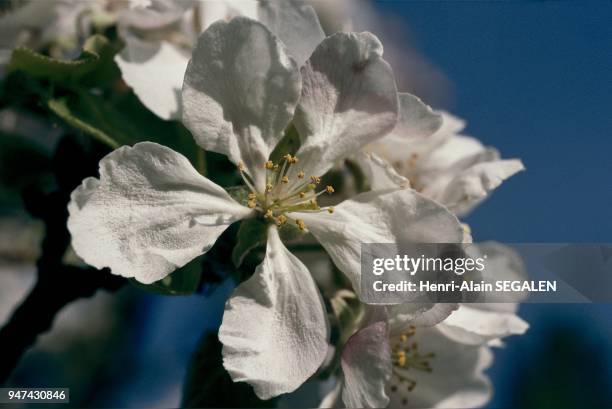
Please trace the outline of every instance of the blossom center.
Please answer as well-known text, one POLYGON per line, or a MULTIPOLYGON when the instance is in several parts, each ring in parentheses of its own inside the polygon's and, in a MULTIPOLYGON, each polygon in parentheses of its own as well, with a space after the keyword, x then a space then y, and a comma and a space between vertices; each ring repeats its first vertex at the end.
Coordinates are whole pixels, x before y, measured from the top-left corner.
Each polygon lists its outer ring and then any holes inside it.
MULTIPOLYGON (((430 362, 435 356, 434 352, 422 353, 419 349, 419 344, 412 339, 416 333, 416 327, 410 326, 408 330, 400 335, 399 340, 391 346, 393 367, 393 380, 390 388, 391 392, 396 392, 401 387, 405 387, 409 393, 417 386, 417 381, 405 375, 406 370, 420 371, 429 373, 433 371, 430 362)), ((407 399, 403 398, 401 402, 405 406, 407 403, 407 399)))
POLYGON ((314 213, 326 211, 330 214, 334 212, 334 208, 330 206, 324 208, 320 207, 317 200, 319 196, 325 193, 330 194, 334 193, 334 188, 329 185, 317 191, 321 178, 315 175, 306 176, 305 172, 297 168, 299 161, 297 157, 286 153, 278 163, 269 160, 262 165, 266 170, 266 184, 263 192, 256 188, 252 178, 246 173, 244 165, 241 163, 237 166, 243 179, 250 192, 247 197, 247 206, 258 211, 267 220, 280 226, 285 224, 291 218, 300 230, 305 231, 306 227, 304 220, 292 218, 289 214, 293 212, 301 212, 314 213))

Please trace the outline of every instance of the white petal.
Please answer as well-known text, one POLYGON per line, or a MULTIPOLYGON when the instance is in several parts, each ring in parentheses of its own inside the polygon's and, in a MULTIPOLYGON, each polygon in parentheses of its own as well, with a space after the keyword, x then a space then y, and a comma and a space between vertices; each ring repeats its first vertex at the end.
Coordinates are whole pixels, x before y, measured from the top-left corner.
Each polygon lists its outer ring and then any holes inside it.
POLYGON ((375 408, 386 407, 389 401, 385 391, 385 385, 391 376, 392 368, 388 326, 386 320, 386 316, 381 316, 380 320, 373 320, 350 337, 343 349, 341 363, 344 379, 344 385, 342 393, 342 400, 347 408, 375 408))
POLYGON ((429 136, 440 129, 443 123, 443 119, 442 114, 433 111, 429 106, 424 103, 417 97, 408 93, 398 93, 399 101, 400 104, 398 122, 396 126, 388 137, 415 138, 424 138, 429 136))
POLYGON ((460 306, 454 303, 405 303, 388 307, 390 331, 392 335, 398 335, 411 326, 415 326, 422 327, 433 326, 445 320, 455 310, 460 306))
POLYGON ((188 61, 188 56, 177 47, 167 42, 162 42, 158 44, 140 41, 136 39, 126 38, 127 45, 115 59, 121 71, 123 79, 134 91, 144 105, 162 119, 180 119, 180 92, 188 61))
POLYGON ((467 169, 458 175, 449 183, 449 187, 441 198, 441 202, 447 205, 452 212, 461 215, 465 214, 486 197, 505 180, 515 174, 525 169, 524 166, 520 160, 512 159, 510 160, 501 160, 479 163, 467 169))
POLYGON ((391 401, 388 408, 471 408, 483 406, 491 398, 491 384, 484 372, 491 364, 493 359, 491 351, 487 347, 466 345, 454 342, 440 333, 436 327, 417 328, 415 335, 410 338, 409 343, 418 343, 418 353, 423 354, 433 353, 436 355, 428 360, 433 371, 429 372, 413 368, 407 369, 395 367, 396 374, 416 382, 413 390, 409 391, 406 384, 399 381, 398 377, 394 376, 387 391, 391 401))
POLYGON ((409 187, 410 185, 409 181, 405 177, 398 174, 388 162, 373 153, 359 152, 354 158, 364 175, 368 181, 371 190, 379 190, 402 187, 409 187))
POLYGON ((254 0, 241 0, 237 1, 227 0, 216 1, 202 0, 197 0, 199 11, 199 19, 202 25, 202 30, 204 30, 217 21, 222 20, 228 21, 237 16, 242 16, 257 19, 258 9, 258 1, 254 0))
POLYGON ((144 142, 130 147, 122 147, 112 152, 100 161, 100 179, 88 178, 72 193, 69 211, 68 228, 72 236, 72 245, 76 253, 87 263, 97 268, 110 267, 112 273, 126 277, 132 277, 145 284, 159 280, 209 249, 224 230, 235 221, 248 216, 252 211, 236 202, 219 186, 197 173, 186 158, 173 150, 154 143, 144 142))
POLYGON ((185 75, 182 95, 184 123, 193 133, 199 145, 205 149, 225 154, 235 163, 243 162, 262 191, 265 184, 265 172, 264 163, 279 140, 292 117, 300 94, 301 82, 297 65, 287 54, 284 47, 262 23, 240 17, 227 22, 220 21, 210 26, 199 38, 185 75))
POLYGON ((297 62, 299 66, 302 66, 325 36, 315 12, 311 6, 292 1, 260 0, 259 16, 259 20, 267 26, 287 47, 288 52, 297 62))
POLYGON ((447 171, 453 169, 460 170, 479 161, 479 155, 481 156, 480 161, 499 159, 498 153, 493 150, 488 151, 477 138, 457 135, 451 135, 427 155, 422 157, 419 161, 418 165, 420 173, 447 171))
MULTIPOLYGON (((494 282, 503 280, 510 281, 521 281, 529 279, 522 257, 512 248, 500 243, 489 241, 470 246, 466 249, 471 258, 486 257, 486 268, 483 272, 468 278, 476 281, 481 280, 494 285, 494 282)), ((516 303, 522 301, 529 296, 529 292, 513 292, 512 294, 491 292, 483 293, 482 301, 488 310, 493 310, 503 312, 516 312, 518 308, 516 303)))
POLYGON ((296 114, 294 122, 303 141, 297 156, 303 160, 304 171, 308 174, 322 175, 338 160, 356 152, 363 146, 385 135, 394 128, 397 120, 398 100, 395 82, 391 68, 382 57, 382 44, 373 34, 365 33, 338 33, 325 39, 317 48, 301 70, 303 81, 302 95, 296 114))
POLYGON ((491 311, 487 310, 485 305, 477 305, 463 304, 446 319, 439 326, 440 331, 455 341, 473 345, 486 344, 487 341, 512 335, 516 335, 523 334, 528 328, 528 324, 512 312, 507 312, 491 311))
POLYGON ((224 365, 234 381, 245 381, 252 385, 258 397, 266 399, 295 390, 315 372, 326 357, 329 330, 322 298, 307 268, 287 250, 280 240, 276 227, 272 225, 268 231, 268 240, 266 256, 251 278, 238 286, 226 305, 222 324, 218 337, 223 344, 224 365))
POLYGON ((130 4, 130 8, 121 11, 118 18, 118 29, 122 37, 131 32, 136 32, 141 33, 145 36, 156 31, 163 35, 165 30, 167 30, 171 25, 176 24, 193 5, 191 1, 177 0, 156 0, 141 4, 130 4))
POLYGON ((447 243, 460 243, 463 236, 463 230, 457 219, 443 207, 410 189, 393 189, 363 193, 336 206, 333 215, 326 212, 314 213, 291 213, 292 217, 303 219, 308 229, 320 242, 340 270, 344 272, 351 281, 354 289, 359 293, 361 264, 361 243, 447 243))

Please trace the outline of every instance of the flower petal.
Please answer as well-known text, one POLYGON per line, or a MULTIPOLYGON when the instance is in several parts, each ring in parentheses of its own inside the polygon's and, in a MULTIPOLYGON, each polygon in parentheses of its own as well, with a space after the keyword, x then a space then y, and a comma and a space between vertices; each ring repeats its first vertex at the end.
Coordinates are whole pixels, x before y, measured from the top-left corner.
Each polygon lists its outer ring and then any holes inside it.
POLYGON ((344 272, 351 281, 354 289, 359 293, 361 264, 361 243, 368 243, 460 243, 463 236, 463 229, 457 219, 442 206, 410 189, 390 189, 363 193, 336 206, 332 215, 326 212, 314 213, 292 213, 291 216, 304 220, 308 229, 320 242, 340 270, 344 272))
POLYGON ((238 286, 226 305, 222 325, 219 332, 219 338, 223 345, 224 366, 235 382, 244 381, 252 385, 258 397, 266 399, 295 390, 317 370, 326 356, 329 330, 322 298, 308 270, 280 241, 277 228, 273 225, 269 228, 266 256, 251 278, 238 286))
POLYGON ((299 66, 302 66, 310 56, 314 50, 325 37, 317 16, 312 6, 290 1, 279 1, 261 0, 259 8, 259 20, 267 26, 287 47, 289 54, 295 59, 299 66))
MULTIPOLYGON (((426 162, 431 154, 441 145, 447 140, 464 128, 465 124, 462 120, 448 113, 441 111, 433 114, 441 116, 441 123, 438 129, 428 136, 420 137, 416 138, 407 133, 401 131, 406 129, 402 124, 410 121, 408 120, 398 121, 398 124, 392 132, 383 138, 369 145, 366 149, 377 154, 388 161, 391 162, 399 173, 407 177, 412 177, 416 174, 420 178, 424 168, 428 169, 428 165, 440 167, 446 166, 446 163, 442 165, 435 161, 426 162)), ((428 121, 433 128, 437 119, 431 116, 428 121)), ((404 119, 411 116, 400 111, 400 116, 404 114, 404 119)), ((407 132, 415 132, 408 129, 407 132)), ((426 125, 423 129, 427 129, 426 125)))
POLYGON ((380 190, 400 187, 402 188, 411 186, 407 178, 397 173, 391 165, 383 159, 373 153, 360 152, 353 157, 368 181, 371 190, 380 190))
POLYGON ((505 337, 511 335, 519 335, 525 333, 529 325, 513 312, 503 312, 488 309, 486 304, 463 304, 445 320, 438 327, 442 333, 455 341, 473 345, 484 344, 491 340, 505 337))
POLYGON ((411 337, 409 342, 418 344, 419 353, 425 355, 431 353, 436 354, 428 360, 432 371, 426 371, 413 368, 408 369, 395 367, 395 374, 388 388, 388 394, 391 400, 389 408, 471 408, 483 406, 491 398, 491 383, 483 371, 491 365, 493 357, 488 347, 464 345, 453 341, 444 336, 436 327, 416 328, 416 333, 411 337), (414 381, 414 386, 410 391, 405 382, 401 382, 399 376, 414 381))
POLYGON ((242 16, 254 19, 257 19, 258 9, 259 5, 257 0, 245 0, 233 1, 229 0, 215 1, 208 1, 198 0, 197 4, 199 12, 198 18, 202 26, 202 30, 204 30, 217 21, 222 20, 228 21, 234 17, 238 16, 242 16))
POLYGON ((338 160, 356 152, 363 146, 385 135, 396 126, 398 112, 398 99, 394 77, 390 66, 382 57, 382 44, 373 34, 365 33, 337 33, 325 39, 317 48, 301 70, 303 81, 302 95, 295 116, 294 123, 302 139, 302 145, 297 155, 303 162, 304 170, 307 174, 322 175, 338 160))
POLYGON ((297 65, 287 54, 285 48, 262 23, 238 16, 229 22, 220 21, 212 25, 200 36, 186 71, 182 94, 184 123, 193 133, 199 145, 205 149, 224 154, 235 163, 243 162, 259 188, 263 191, 265 180, 264 163, 279 140, 292 117, 300 94, 301 82, 297 65))
POLYGON ((446 204, 455 214, 462 215, 466 214, 485 198, 505 180, 517 173, 525 169, 521 161, 516 159, 508 160, 497 160, 481 162, 474 165, 457 175, 449 182, 448 187, 440 198, 440 202, 446 204))
POLYGON ((460 306, 454 303, 405 303, 388 307, 390 331, 392 335, 398 335, 406 330, 411 326, 426 327, 438 324, 445 320, 455 310, 460 306))
POLYGON ((68 208, 69 212, 68 228, 72 236, 72 245, 76 253, 87 263, 97 268, 110 267, 112 273, 126 277, 133 277, 140 282, 148 284, 161 279, 199 255, 205 253, 214 243, 219 235, 234 221, 247 217, 252 211, 236 202, 220 187, 197 173, 186 158, 173 150, 151 142, 143 142, 130 147, 121 147, 103 158, 100 163, 100 178, 87 178, 72 194, 68 208))
POLYGON ((418 97, 408 93, 398 93, 399 101, 399 115, 397 125, 389 135, 389 137, 397 137, 405 139, 416 138, 424 138, 429 136, 441 128, 443 121, 442 113, 434 112, 431 107, 422 102, 418 97))
MULTIPOLYGON (((344 379, 344 385, 342 393, 342 400, 347 408, 375 408, 386 407, 389 401, 385 391, 385 386, 392 374, 391 352, 389 344, 389 333, 385 314, 378 314, 380 319, 371 319, 369 323, 359 330, 349 338, 342 351, 341 363, 344 379)), ((370 307, 369 309, 384 310, 380 307, 370 307)))
MULTIPOLYGON (((529 325, 516 315, 518 304, 511 302, 504 302, 507 296, 503 294, 487 293, 486 301, 494 302, 464 304, 437 327, 447 336, 459 342, 471 344, 485 344, 489 342, 509 335, 522 334, 528 329, 529 325)), ((491 283, 498 280, 506 280, 511 281, 528 279, 522 259, 512 248, 496 242, 485 242, 468 248, 469 256, 474 258, 483 256, 487 258, 487 267, 480 278, 473 279, 491 283)), ((508 300, 519 301, 523 298, 514 292, 508 300)))
POLYGON ((123 79, 134 91, 144 105, 162 119, 180 119, 180 92, 189 57, 177 47, 167 42, 153 43, 145 42, 127 37, 126 46, 119 55, 114 58, 121 71, 123 79))

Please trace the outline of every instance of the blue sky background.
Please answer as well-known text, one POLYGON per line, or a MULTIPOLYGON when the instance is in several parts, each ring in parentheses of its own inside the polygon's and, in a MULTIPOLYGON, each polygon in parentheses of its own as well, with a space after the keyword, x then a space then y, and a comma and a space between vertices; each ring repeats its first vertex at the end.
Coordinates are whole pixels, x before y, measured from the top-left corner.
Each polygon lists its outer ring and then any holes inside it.
MULTIPOLYGON (((492 239, 505 242, 612 242, 612 2, 591 2, 377 1, 376 7, 393 19, 405 22, 405 32, 395 33, 394 41, 401 41, 402 34, 423 54, 446 74, 452 86, 450 103, 441 105, 469 121, 466 132, 499 149, 505 157, 521 157, 528 171, 511 179, 468 218, 477 241, 492 239)), ((527 335, 509 340, 505 349, 496 351, 496 363, 491 371, 496 391, 491 407, 534 406, 540 407, 612 405, 609 392, 612 387, 612 305, 530 305, 522 306, 521 315, 532 325, 527 335)))

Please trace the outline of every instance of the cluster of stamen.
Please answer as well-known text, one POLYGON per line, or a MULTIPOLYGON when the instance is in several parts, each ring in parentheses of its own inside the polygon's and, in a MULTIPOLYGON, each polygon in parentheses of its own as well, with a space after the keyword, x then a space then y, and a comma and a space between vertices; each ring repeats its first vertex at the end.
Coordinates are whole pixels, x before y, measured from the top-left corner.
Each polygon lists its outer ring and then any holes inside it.
MULTIPOLYGON (((317 192, 317 187, 321 182, 321 177, 313 175, 306 178, 304 171, 295 169, 299 161, 297 157, 287 153, 277 164, 270 160, 263 163, 266 170, 266 183, 264 191, 260 192, 256 189, 252 179, 246 172, 244 165, 240 163, 238 168, 243 179, 250 191, 246 203, 249 208, 260 211, 265 219, 280 226, 286 224, 289 219, 286 214, 293 212, 317 212, 326 211, 331 214, 335 211, 332 206, 321 208, 317 201, 318 196, 325 193, 330 194, 334 193, 334 188, 330 185, 317 192)), ((304 232, 307 228, 305 222, 300 219, 293 219, 297 227, 304 232)))
MULTIPOLYGON (((429 362, 436 356, 433 352, 422 354, 419 350, 419 344, 412 339, 416 332, 416 328, 412 325, 408 330, 400 335, 399 341, 392 345, 392 358, 394 366, 393 376, 398 382, 391 385, 390 392, 396 392, 399 387, 405 387, 409 393, 415 388, 417 384, 416 380, 409 378, 402 372, 397 369, 407 370, 412 369, 427 372, 433 372, 429 362)), ((407 399, 403 398, 401 402, 405 406, 407 403, 407 399)))

